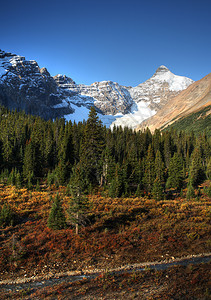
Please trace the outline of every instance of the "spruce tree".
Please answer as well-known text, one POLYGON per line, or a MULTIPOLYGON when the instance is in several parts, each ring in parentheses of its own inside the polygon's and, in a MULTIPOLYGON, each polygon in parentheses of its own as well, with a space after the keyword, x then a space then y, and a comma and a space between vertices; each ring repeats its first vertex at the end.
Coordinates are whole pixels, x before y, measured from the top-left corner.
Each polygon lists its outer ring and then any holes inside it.
POLYGON ((202 163, 202 155, 199 147, 198 147, 196 148, 195 148, 191 156, 191 162, 189 172, 189 183, 190 183, 195 187, 197 187, 205 178, 205 174, 204 169, 202 163))
POLYGON ((144 168, 143 183, 145 187, 146 191, 150 193, 152 190, 153 185, 155 178, 155 174, 154 157, 153 152, 151 144, 150 144, 147 152, 147 156, 144 163, 144 168))
POLYGON ((159 178, 156 178, 153 185, 152 194, 154 199, 157 200, 161 200, 163 197, 163 189, 159 178))
POLYGON ((171 158, 168 171, 168 179, 166 185, 167 188, 174 188, 180 191, 183 184, 184 177, 183 170, 183 160, 181 156, 177 153, 174 153, 174 156, 171 158))
POLYGON ((164 179, 165 171, 164 163, 162 159, 161 152, 158 150, 157 149, 155 160, 155 173, 156 177, 162 185, 164 183, 164 179))
POLYGON ((47 223, 47 226, 52 229, 57 230, 64 229, 66 226, 66 221, 65 216, 63 211, 62 206, 60 199, 59 194, 57 193, 52 205, 47 223))
POLYGON ((70 222, 75 225, 77 235, 79 232, 79 225, 85 225, 86 221, 86 213, 88 209, 89 205, 88 203, 88 199, 83 193, 83 185, 84 187, 83 180, 83 175, 80 163, 79 163, 73 167, 72 174, 70 181, 69 187, 71 196, 69 204, 69 208, 68 211, 70 222))
POLYGON ((8 205, 4 204, 0 212, 0 226, 4 227, 9 226, 10 226, 14 225, 15 221, 15 214, 13 213, 11 208, 10 205, 8 205))
POLYGON ((193 186, 190 182, 188 185, 187 191, 186 198, 189 200, 195 197, 195 194, 193 186))
POLYGON ((100 184, 100 182, 102 171, 103 164, 102 161, 102 154, 105 142, 104 136, 104 132, 102 124, 97 115, 95 108, 91 107, 89 115, 87 122, 85 126, 83 139, 81 149, 80 160, 84 175, 86 178, 88 183, 90 183, 93 185, 100 184))

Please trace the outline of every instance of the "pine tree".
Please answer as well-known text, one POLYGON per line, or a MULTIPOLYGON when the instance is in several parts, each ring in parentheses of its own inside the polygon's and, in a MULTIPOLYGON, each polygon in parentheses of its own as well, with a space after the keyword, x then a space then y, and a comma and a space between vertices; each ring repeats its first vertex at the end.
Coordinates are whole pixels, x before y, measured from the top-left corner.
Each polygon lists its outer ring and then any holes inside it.
POLYGON ((164 183, 164 179, 165 171, 164 163, 162 159, 161 152, 158 150, 157 149, 155 160, 155 171, 156 177, 160 182, 162 184, 164 183))
POLYGON ((161 200, 163 197, 163 189, 159 178, 156 178, 153 185, 152 194, 155 200, 161 200))
POLYGON ((195 148, 191 156, 191 163, 189 171, 189 183, 190 183, 195 187, 196 187, 205 179, 205 175, 204 170, 202 163, 202 155, 199 147, 198 147, 196 148, 195 148))
POLYGON ((168 172, 168 179, 166 185, 167 188, 174 188, 180 191, 183 184, 184 177, 183 170, 183 160, 181 156, 177 153, 174 153, 174 156, 171 158, 169 167, 168 172))
POLYGON ((187 198, 189 200, 195 197, 195 194, 193 186, 190 182, 187 189, 186 199, 187 198))
POLYGON ((15 221, 15 214, 13 213, 11 208, 10 205, 8 205, 4 204, 0 212, 0 226, 4 227, 9 226, 10 226, 14 225, 15 221))
POLYGON ((80 158, 81 162, 81 166, 83 170, 84 175, 86 178, 88 183, 90 183, 93 185, 100 184, 103 163, 102 162, 102 154, 105 142, 104 137, 104 132, 102 124, 97 115, 95 108, 91 107, 88 120, 85 126, 84 133, 83 141, 82 142, 80 158))
POLYGON ((211 156, 208 161, 206 171, 206 175, 208 180, 211 180, 211 156))
POLYGON ((50 212, 47 224, 49 228, 56 230, 64 229, 66 226, 66 221, 65 216, 63 211, 62 206, 60 199, 58 192, 53 202, 50 212))
POLYGON ((153 152, 151 144, 150 144, 147 152, 147 156, 145 160, 144 166, 144 170, 143 183, 145 187, 146 191, 150 193, 152 190, 153 185, 155 178, 155 174, 154 157, 153 152))
POLYGON ((35 169, 35 157, 34 148, 31 141, 28 141, 26 145, 25 150, 23 164, 23 174, 25 178, 28 178, 29 174, 34 173, 35 169))
POLYGON ((79 225, 84 225, 86 222, 86 213, 88 209, 89 205, 88 203, 88 199, 83 193, 83 185, 84 187, 83 180, 83 175, 80 163, 79 163, 73 167, 72 174, 70 181, 69 187, 71 196, 69 206, 68 212, 70 221, 75 225, 76 229, 76 234, 80 233, 79 232, 79 225))

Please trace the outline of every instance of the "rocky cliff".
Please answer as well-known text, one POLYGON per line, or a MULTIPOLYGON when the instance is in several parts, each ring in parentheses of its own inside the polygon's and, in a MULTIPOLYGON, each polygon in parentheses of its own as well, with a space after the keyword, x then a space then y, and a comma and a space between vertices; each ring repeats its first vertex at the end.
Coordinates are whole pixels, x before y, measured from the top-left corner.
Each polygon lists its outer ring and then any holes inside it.
POLYGON ((108 126, 113 125, 129 126, 134 128, 143 121, 154 115, 174 97, 194 82, 191 79, 181 76, 174 75, 169 69, 164 66, 160 66, 151 78, 135 87, 128 87, 122 86, 115 82, 109 81, 96 82, 90 85, 77 84, 69 77, 60 74, 54 77, 50 75, 46 68, 40 68, 35 60, 27 60, 23 57, 0 50, 0 103, 11 109, 24 110, 29 113, 41 116, 46 119, 60 117, 64 117, 68 120, 82 121, 88 117, 89 107, 95 106, 103 123, 108 126))
POLYGON ((36 61, 32 60, 27 61, 25 57, 5 52, 0 49, 0 103, 11 109, 23 110, 31 114, 38 115, 46 119, 60 117, 66 114, 74 111, 68 107, 63 107, 53 108, 54 105, 57 105, 63 101, 57 85, 54 80, 50 75, 46 68, 42 68, 40 69, 36 61))

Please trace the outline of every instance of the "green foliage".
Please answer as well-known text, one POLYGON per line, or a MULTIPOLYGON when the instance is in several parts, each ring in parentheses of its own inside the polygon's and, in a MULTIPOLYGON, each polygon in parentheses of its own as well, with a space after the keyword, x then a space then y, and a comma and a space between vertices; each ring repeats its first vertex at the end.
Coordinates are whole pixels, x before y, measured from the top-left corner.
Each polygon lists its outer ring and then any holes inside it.
POLYGON ((191 163, 189 171, 189 182, 195 187, 196 187, 205 179, 205 175, 203 166, 202 161, 202 154, 200 150, 200 148, 196 147, 198 148, 195 148, 191 156, 191 163))
POLYGON ((155 178, 155 171, 154 158, 153 151, 151 146, 150 144, 147 152, 147 156, 144 165, 144 170, 143 183, 145 187, 146 191, 150 193, 152 190, 153 185, 155 178))
POLYGON ((17 171, 16 167, 14 170, 13 168, 8 177, 7 183, 10 185, 14 185, 19 188, 23 185, 22 184, 21 175, 19 171, 17 171))
POLYGON ((179 190, 181 189, 183 182, 184 177, 183 170, 183 160, 182 158, 178 153, 174 153, 174 156, 171 158, 168 171, 168 178, 166 186, 168 188, 175 188, 179 190))
POLYGON ((188 133, 195 132, 193 133, 200 136, 201 132, 207 131, 208 136, 211 136, 211 129, 210 131, 211 125, 211 115, 206 113, 211 109, 211 105, 206 107, 200 110, 185 117, 183 117, 178 120, 171 125, 167 127, 168 128, 163 130, 169 130, 173 128, 174 129, 180 131, 184 131, 188 133))
POLYGON ((163 196, 163 189, 159 178, 156 178, 153 185, 152 194, 154 199, 157 200, 162 200, 163 196))
POLYGON ((5 203, 1 209, 0 214, 0 226, 2 227, 13 226, 15 222, 15 215, 11 209, 10 205, 7 205, 5 203))
POLYGON ((78 164, 73 167, 73 171, 70 182, 69 187, 69 189, 71 196, 69 203, 69 207, 68 211, 69 217, 70 222, 76 226, 76 234, 78 234, 79 230, 79 225, 85 225, 86 221, 86 213, 88 209, 89 206, 88 199, 83 193, 83 176, 82 169, 80 164, 78 164))
POLYGON ((57 230, 64 229, 66 226, 66 220, 62 207, 61 201, 58 192, 53 202, 48 219, 47 226, 52 229, 57 230))
POLYGON ((205 195, 206 194, 210 199, 211 197, 211 186, 207 187, 204 187, 203 191, 205 195))
POLYGON ((104 137, 104 133, 102 123, 99 119, 96 112, 94 107, 91 107, 88 119, 84 129, 84 133, 82 142, 80 160, 84 175, 87 180, 87 182, 92 184, 96 184, 96 182, 100 182, 100 178, 102 173, 102 154, 105 142, 104 137))
POLYGON ((195 188, 206 179, 210 180, 211 176, 210 157, 211 141, 209 137, 210 133, 201 132, 196 139, 194 133, 177 132, 173 129, 161 132, 157 130, 152 134, 148 128, 140 133, 128 128, 115 127, 111 130, 103 127, 94 108, 91 108, 89 117, 87 121, 76 123, 67 122, 63 119, 57 119, 53 121, 45 121, 38 117, 28 116, 24 113, 10 112, 6 109, 0 107, 0 182, 4 184, 11 184, 21 187, 24 183, 30 190, 37 180, 41 181, 47 180, 48 185, 67 185, 72 175, 74 165, 80 164, 81 173, 83 174, 81 183, 83 194, 100 186, 112 197, 117 197, 135 194, 138 186, 138 194, 145 191, 149 196, 152 192, 155 179, 158 178, 162 187, 173 188, 179 192, 181 188, 186 186, 187 179, 195 188))
POLYGON ((195 197, 195 192, 192 184, 190 183, 188 186, 187 191, 186 198, 189 200, 195 197))

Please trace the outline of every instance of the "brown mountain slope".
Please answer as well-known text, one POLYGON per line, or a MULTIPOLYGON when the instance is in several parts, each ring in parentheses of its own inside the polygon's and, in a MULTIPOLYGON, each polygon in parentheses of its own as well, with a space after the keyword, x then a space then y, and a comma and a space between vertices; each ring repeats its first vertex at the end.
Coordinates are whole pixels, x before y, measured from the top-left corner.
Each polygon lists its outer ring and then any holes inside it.
POLYGON ((186 116, 191 113, 197 110, 203 106, 210 105, 211 103, 211 73, 205 77, 189 86, 186 90, 182 91, 179 95, 169 100, 167 104, 155 115, 137 126, 137 130, 143 129, 147 127, 153 132, 156 128, 164 128, 177 120, 182 117, 186 116))

